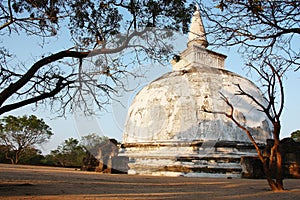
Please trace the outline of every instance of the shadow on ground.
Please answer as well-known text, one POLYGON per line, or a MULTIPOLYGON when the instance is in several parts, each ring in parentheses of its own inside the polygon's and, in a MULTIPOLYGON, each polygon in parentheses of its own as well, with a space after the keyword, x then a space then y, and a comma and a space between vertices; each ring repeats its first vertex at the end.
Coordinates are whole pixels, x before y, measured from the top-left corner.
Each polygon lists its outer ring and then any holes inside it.
POLYGON ((140 176, 124 175, 102 174, 92 172, 84 172, 72 169, 15 165, 0 164, 0 198, 3 199, 232 199, 300 199, 300 179, 293 179, 285 180, 285 187, 289 190, 279 193, 275 193, 269 190, 266 180, 248 179, 201 178, 173 177, 140 176))

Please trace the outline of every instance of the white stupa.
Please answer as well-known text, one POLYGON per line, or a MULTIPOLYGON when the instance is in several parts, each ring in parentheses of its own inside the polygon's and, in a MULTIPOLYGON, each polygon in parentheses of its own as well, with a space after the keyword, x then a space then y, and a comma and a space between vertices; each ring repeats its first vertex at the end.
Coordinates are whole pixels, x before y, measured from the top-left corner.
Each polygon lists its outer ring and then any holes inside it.
POLYGON ((224 115, 204 112, 203 108, 213 111, 228 111, 229 107, 221 98, 220 93, 224 94, 235 107, 235 115, 237 119, 251 130, 257 142, 263 145, 271 135, 269 122, 262 112, 258 111, 253 102, 246 97, 234 95, 238 89, 236 84, 240 85, 245 91, 251 94, 263 103, 263 97, 258 87, 246 78, 224 69, 224 63, 226 56, 207 49, 208 43, 206 37, 199 10, 197 9, 193 16, 188 39, 187 49, 171 61, 173 71, 162 76, 145 87, 136 95, 129 109, 123 135, 123 151, 120 155, 129 157, 129 174, 175 175, 190 176, 240 176, 242 170, 239 161, 242 156, 256 155, 256 152, 246 134, 224 115))

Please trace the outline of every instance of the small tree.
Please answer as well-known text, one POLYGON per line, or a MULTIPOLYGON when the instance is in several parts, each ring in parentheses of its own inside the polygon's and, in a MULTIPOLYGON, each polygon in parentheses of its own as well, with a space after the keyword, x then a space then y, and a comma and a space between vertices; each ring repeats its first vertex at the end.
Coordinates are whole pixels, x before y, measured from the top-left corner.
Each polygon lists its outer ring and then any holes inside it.
POLYGON ((250 130, 238 122, 234 114, 235 109, 227 96, 221 96, 230 108, 231 112, 217 111, 207 111, 209 112, 220 113, 224 114, 235 122, 239 127, 245 131, 256 148, 260 159, 264 166, 264 170, 269 184, 273 191, 279 191, 283 190, 283 185, 281 169, 281 156, 279 146, 279 138, 281 127, 281 123, 280 119, 284 105, 284 95, 283 78, 288 70, 292 69, 296 72, 300 67, 300 59, 298 47, 295 44, 300 35, 299 21, 300 17, 299 7, 300 1, 258 1, 254 0, 242 1, 229 1, 222 0, 218 1, 200 1, 200 7, 201 13, 204 19, 208 20, 206 28, 208 37, 210 37, 210 44, 219 47, 229 47, 234 46, 238 47, 238 51, 246 60, 246 64, 258 74, 262 84, 267 103, 263 104, 253 97, 249 92, 237 85, 238 89, 237 95, 242 95, 252 100, 261 111, 264 112, 273 125, 273 132, 274 143, 271 147, 268 155, 263 155, 257 146, 250 130), (275 180, 272 179, 272 171, 276 171, 275 180))
POLYGON ((10 160, 12 164, 17 164, 20 158, 26 150, 32 148, 36 145, 45 143, 53 134, 50 127, 42 119, 38 119, 35 115, 27 116, 25 115, 21 117, 15 117, 11 115, 7 116, 0 120, 0 144, 6 146, 6 158, 10 160))
POLYGON ((279 146, 280 142, 281 121, 280 120, 284 105, 284 100, 283 75, 287 67, 283 67, 288 63, 279 59, 275 55, 275 57, 266 58, 259 67, 252 64, 248 65, 257 72, 262 82, 262 86, 261 89, 264 89, 265 98, 263 103, 248 91, 237 83, 236 84, 237 88, 236 95, 244 96, 252 101, 254 106, 260 111, 264 113, 273 126, 272 135, 274 140, 274 144, 270 144, 270 147, 267 152, 263 153, 260 149, 252 134, 251 129, 238 120, 237 112, 233 104, 228 97, 221 93, 221 98, 225 101, 229 108, 228 111, 218 111, 206 110, 208 109, 202 106, 203 112, 222 114, 229 118, 240 128, 245 132, 257 151, 258 157, 262 163, 265 174, 269 185, 273 191, 280 191, 284 190, 283 184, 282 165, 282 158, 279 146))
POLYGON ((298 131, 295 131, 291 133, 291 137, 294 141, 299 142, 300 142, 300 130, 296 130, 298 131))

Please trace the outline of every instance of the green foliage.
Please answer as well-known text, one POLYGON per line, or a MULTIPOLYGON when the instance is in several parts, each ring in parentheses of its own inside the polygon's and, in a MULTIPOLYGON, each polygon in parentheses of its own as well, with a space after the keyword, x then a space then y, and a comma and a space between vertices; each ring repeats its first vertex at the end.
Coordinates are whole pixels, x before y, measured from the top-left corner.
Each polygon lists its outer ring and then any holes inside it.
POLYGON ((0 1, 0 30, 4 40, 10 36, 25 39, 29 35, 41 41, 42 48, 46 50, 53 40, 62 39, 71 43, 50 52, 48 50, 37 52, 35 42, 32 42, 30 55, 35 57, 24 62, 13 59, 19 57, 9 43, 2 43, 0 38, 0 114, 6 113, 13 110, 28 105, 45 106, 53 112, 60 116, 64 115, 76 107, 86 112, 92 112, 80 102, 81 92, 92 95, 97 105, 100 109, 110 101, 112 94, 116 92, 115 87, 119 88, 128 86, 121 81, 128 76, 140 77, 138 70, 133 69, 137 64, 147 60, 167 63, 174 52, 172 45, 166 43, 160 36, 152 37, 153 33, 158 34, 158 29, 166 29, 170 32, 179 31, 186 33, 194 10, 194 4, 186 0, 165 0, 161 1, 155 0, 124 0, 120 1, 114 0, 15 0, 11 1, 0 1), (96 65, 87 70, 97 71, 97 79, 94 73, 88 73, 82 65, 87 59, 90 64, 90 58, 101 54, 97 60, 102 61, 103 65, 96 65), (134 57, 131 61, 128 55, 134 57), (75 105, 79 102, 81 106, 75 105), (137 41, 142 43, 137 45, 137 41), (157 29, 148 27, 157 27, 157 29))
POLYGON ((27 116, 25 115, 21 117, 15 117, 10 115, 5 117, 0 120, 0 144, 6 148, 6 153, 5 151, 6 158, 11 160, 11 163, 18 163, 22 156, 25 156, 28 151, 34 149, 34 145, 41 144, 45 143, 53 134, 50 127, 42 119, 38 119, 35 115, 27 116))
POLYGON ((42 159, 43 161, 44 157, 45 156, 41 155, 41 151, 37 149, 31 147, 27 148, 23 151, 22 157, 19 158, 19 164, 37 165, 43 164, 41 162, 42 159))
MULTIPOLYGON (((252 12, 257 14, 257 13, 265 11, 264 10, 262 4, 262 2, 257 0, 253 0, 255 1, 248 1, 249 3, 248 12, 252 11, 252 12)), ((230 3, 225 3, 228 2, 228 1, 221 0, 218 5, 215 6, 215 8, 217 8, 221 10, 222 11, 223 11, 229 7, 227 6, 231 6, 230 3)))
POLYGON ((56 149, 51 151, 50 155, 46 157, 44 163, 54 163, 54 165, 57 165, 67 167, 78 167, 82 165, 83 159, 85 156, 85 151, 82 145, 80 145, 78 140, 73 138, 68 138, 70 139, 65 140, 63 144, 57 147, 59 148, 56 149))
MULTIPOLYGON (((188 27, 194 4, 188 4, 186 0, 181 1, 175 0, 166 0, 162 1, 152 0, 147 1, 133 0, 118 1, 112 0, 81 0, 77 1, 69 0, 53 0, 49 1, 43 0, 32 0, 28 1, 20 0, 16 0, 11 2, 11 15, 15 18, 16 26, 20 26, 20 30, 24 29, 27 33, 39 35, 39 33, 44 36, 50 33, 50 37, 56 35, 61 24, 67 24, 70 31, 73 37, 80 40, 85 39, 86 41, 94 39, 95 35, 99 34, 106 38, 120 32, 121 27, 127 29, 132 28, 136 29, 150 25, 162 28, 169 28, 175 30, 181 30, 184 32, 188 32, 188 27), (23 27, 27 22, 29 26, 25 28, 23 27), (21 18, 26 20, 17 21, 21 18)), ((0 14, 0 25, 5 23, 9 18, 9 12, 6 14, 0 14)), ((8 11, 9 7, 5 4, 0 3, 1 8, 8 11)), ((9 30, 14 30, 14 26, 13 28, 9 30)))
POLYGON ((300 142, 300 130, 297 130, 291 133, 291 137, 294 141, 299 142, 300 142))
POLYGON ((94 133, 86 136, 83 136, 81 140, 81 144, 77 139, 71 138, 70 138, 64 141, 64 143, 58 146, 57 149, 51 151, 50 155, 45 156, 45 157, 42 161, 43 164, 48 165, 55 165, 69 167, 78 167, 83 165, 83 161, 86 156, 86 154, 87 150, 90 154, 95 155, 97 154, 99 146, 109 141, 109 138, 105 136, 100 136, 94 133))
POLYGON ((7 163, 8 164, 12 162, 10 160, 6 158, 7 156, 6 155, 8 151, 7 148, 8 147, 4 145, 0 145, 0 163, 7 163))

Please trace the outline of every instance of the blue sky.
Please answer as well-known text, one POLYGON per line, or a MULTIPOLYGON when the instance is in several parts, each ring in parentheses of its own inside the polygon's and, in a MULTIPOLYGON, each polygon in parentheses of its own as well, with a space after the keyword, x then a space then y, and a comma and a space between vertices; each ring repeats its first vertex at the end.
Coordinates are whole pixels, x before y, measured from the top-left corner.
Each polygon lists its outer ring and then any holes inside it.
MULTIPOLYGON (((104 135, 115 138, 120 141, 122 140, 122 129, 126 116, 126 108, 128 108, 133 97, 139 89, 125 95, 123 101, 125 108, 114 102, 107 113, 103 112, 98 116, 93 116, 88 118, 82 117, 82 113, 77 113, 77 115, 69 114, 64 118, 56 118, 55 114, 51 114, 47 110, 39 109, 36 111, 32 111, 30 105, 7 114, 11 114, 20 116, 26 114, 28 115, 33 114, 37 115, 39 118, 43 118, 46 122, 53 129, 54 135, 48 143, 39 147, 44 153, 48 153, 50 150, 54 149, 66 139, 71 137, 79 139, 85 135, 94 132, 101 135, 104 135)), ((71 44, 68 40, 68 35, 64 36, 62 33, 57 39, 52 39, 42 47, 38 44, 42 42, 36 38, 23 35, 12 34, 10 37, 5 38, 2 45, 8 46, 12 52, 16 54, 15 62, 22 62, 27 66, 32 65, 35 58, 41 56, 41 52, 47 53, 50 52, 56 52, 61 50, 70 48, 71 44)), ((282 131, 281 138, 290 136, 290 133, 296 130, 300 129, 299 120, 300 107, 298 104, 299 100, 300 88, 299 86, 300 76, 299 72, 288 72, 284 80, 285 90, 285 108, 282 117, 282 131)), ((235 48, 228 50, 223 49, 221 50, 213 49, 216 51, 224 54, 228 56, 225 65, 226 69, 246 77, 256 83, 255 79, 246 76, 246 72, 243 68, 243 63, 240 55, 236 53, 235 48)), ((162 67, 158 65, 142 66, 151 69, 147 75, 148 79, 144 80, 140 88, 152 80, 171 70, 171 66, 167 67, 162 67)), ((182 36, 181 43, 177 44, 179 50, 183 50, 185 47, 186 36, 182 36)))

